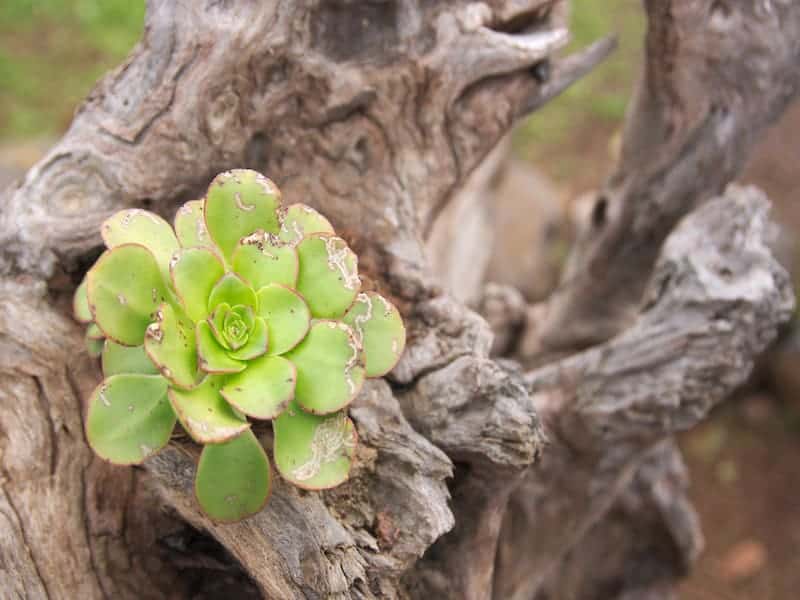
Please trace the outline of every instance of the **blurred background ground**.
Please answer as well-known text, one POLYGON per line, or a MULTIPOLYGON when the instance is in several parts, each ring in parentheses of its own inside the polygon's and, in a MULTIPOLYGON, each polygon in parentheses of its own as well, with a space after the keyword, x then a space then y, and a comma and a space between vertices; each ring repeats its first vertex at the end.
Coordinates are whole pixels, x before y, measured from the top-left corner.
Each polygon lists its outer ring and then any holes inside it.
MULTIPOLYGON (((793 600, 800 589, 800 490, 800 437, 800 335, 788 329, 780 349, 769 354, 751 385, 719 408, 708 422, 683 436, 682 442, 692 476, 692 495, 703 521, 708 546, 690 579, 683 586, 682 597, 688 600, 793 600)), ((0 5, 0 188, 33 164, 69 124, 75 109, 99 76, 120 63, 141 34, 145 4, 139 0, 1 0, 0 5)), ((568 215, 571 200, 599 186, 610 170, 631 87, 638 74, 644 24, 638 0, 574 0, 573 47, 581 46, 609 32, 618 32, 621 46, 610 61, 519 127, 513 138, 514 154, 540 179, 548 179, 568 215)), ((785 259, 800 282, 799 258, 794 242, 800 232, 800 169, 800 106, 795 106, 764 139, 741 179, 761 186, 775 203, 775 215, 787 233, 785 259)), ((506 204, 525 218, 536 213, 536 189, 518 189, 506 204)))

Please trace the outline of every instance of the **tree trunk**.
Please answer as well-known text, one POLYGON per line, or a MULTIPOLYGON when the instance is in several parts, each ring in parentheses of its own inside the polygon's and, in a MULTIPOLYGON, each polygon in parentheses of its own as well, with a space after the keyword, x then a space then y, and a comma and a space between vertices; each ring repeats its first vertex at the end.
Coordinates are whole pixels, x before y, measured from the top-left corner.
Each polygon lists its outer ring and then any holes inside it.
POLYGON ((628 123, 621 163, 598 199, 557 292, 545 303, 525 311, 509 292, 495 297, 493 323, 501 332, 527 311, 526 357, 490 359, 492 333, 486 320, 441 290, 424 248, 436 221, 464 213, 446 210, 471 173, 518 119, 543 105, 607 56, 614 42, 602 41, 569 57, 556 53, 567 42, 566 3, 558 0, 323 2, 178 2, 150 0, 144 38, 124 64, 104 78, 80 108, 67 134, 19 184, 5 191, 0 219, 0 485, 0 590, 10 598, 360 598, 668 598, 702 545, 679 454, 668 436, 697 422, 742 380, 794 306, 787 275, 770 254, 767 202, 756 189, 728 187, 756 137, 796 95, 800 78, 800 7, 788 2, 647 0, 649 28, 645 71, 628 123), (276 181, 287 198, 320 208, 360 255, 360 268, 402 308, 410 333, 404 359, 386 380, 367 384, 350 410, 361 441, 350 481, 320 494, 277 483, 267 509, 240 524, 214 525, 197 510, 191 486, 197 449, 180 436, 141 468, 112 467, 94 457, 83 440, 83 401, 99 379, 99 368, 82 351, 82 332, 69 316, 70 294, 100 249, 99 225, 111 212, 140 205, 170 217, 181 202, 198 196, 216 173, 232 167, 253 167, 276 181))

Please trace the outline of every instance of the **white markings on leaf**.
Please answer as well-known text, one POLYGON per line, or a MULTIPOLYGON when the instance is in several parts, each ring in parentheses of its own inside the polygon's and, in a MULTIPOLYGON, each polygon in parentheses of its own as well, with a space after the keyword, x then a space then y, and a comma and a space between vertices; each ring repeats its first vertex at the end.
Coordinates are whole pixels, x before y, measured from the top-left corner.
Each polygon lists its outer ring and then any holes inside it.
POLYGON ((263 188, 264 192, 268 195, 276 195, 280 192, 273 182, 261 174, 257 173, 255 178, 257 183, 263 188))
POLYGON ((352 333, 352 330, 346 324, 339 322, 335 324, 347 334, 348 344, 349 348, 353 351, 345 366, 344 373, 346 382, 351 396, 356 394, 357 386, 353 380, 352 373, 353 368, 357 366, 359 354, 361 349, 361 345, 352 333))
POLYGON ((237 208, 244 212, 250 212, 256 208, 256 204, 247 204, 243 202, 240 192, 235 192, 234 197, 235 203, 237 208))
POLYGON ((232 172, 226 172, 222 174, 222 177, 227 180, 231 180, 235 183, 241 186, 242 182, 243 181, 239 178, 237 173, 230 171, 232 172))
POLYGON ((241 431, 242 428, 225 426, 215 425, 203 420, 197 419, 190 416, 186 416, 186 424, 190 431, 199 432, 207 436, 210 436, 213 440, 218 441, 227 440, 241 431))
POLYGON ((245 237, 240 241, 244 245, 255 245, 263 255, 278 261, 279 257, 270 251, 270 249, 287 245, 276 236, 261 229, 260 229, 245 237))
POLYGON ((297 241, 298 242, 303 239, 304 233, 304 232, 301 228, 298 222, 296 220, 292 222, 292 224, 297 241))
POLYGON ((104 387, 100 390, 99 394, 99 398, 103 404, 103 405, 107 407, 111 407, 111 404, 105 394, 108 388, 104 387))
POLYGON ((198 239, 201 240, 205 239, 207 232, 206 228, 202 220, 198 220, 196 223, 196 234, 198 239))
POLYGON ((367 308, 366 312, 362 315, 357 315, 354 320, 353 327, 355 337, 359 347, 363 348, 364 325, 372 318, 372 303, 370 297, 364 293, 360 293, 357 297, 357 301, 365 304, 367 308))
POLYGON ((158 309, 155 314, 155 322, 149 324, 146 330, 146 335, 159 343, 163 340, 164 332, 162 326, 164 318, 163 310, 158 309))
POLYGON ((392 308, 392 306, 383 296, 379 295, 377 296, 383 304, 384 306, 384 317, 388 317, 387 318, 391 316, 392 308))
POLYGON ((164 334, 160 324, 160 322, 154 322, 147 326, 146 335, 156 341, 160 343, 163 339, 164 334))
POLYGON ((286 226, 286 219, 288 212, 287 207, 281 205, 276 208, 276 215, 278 220, 280 232, 287 233, 289 232, 286 226))
POLYGON ((348 454, 355 446, 355 439, 349 426, 349 422, 344 413, 339 413, 332 417, 327 419, 318 425, 314 432, 311 443, 311 456, 308 461, 293 470, 292 474, 297 481, 305 481, 317 475, 322 467, 348 454))
POLYGON ((324 241, 328 258, 328 267, 332 270, 338 270, 342 276, 343 285, 348 289, 357 289, 360 283, 354 257, 350 250, 341 238, 333 237, 324 237, 324 241))
POLYGON ((244 245, 256 245, 260 250, 266 240, 266 233, 263 229, 259 229, 249 235, 242 238, 241 243, 244 245))
POLYGON ((126 229, 131 226, 132 222, 135 218, 140 216, 144 216, 151 220, 154 223, 158 225, 160 222, 156 216, 149 212, 141 209, 131 209, 125 213, 120 223, 121 228, 126 229))
POLYGON ((117 297, 118 302, 122 305, 126 305, 127 304, 127 300, 125 296, 124 295, 120 293, 117 297))
POLYGON ((191 417, 186 418, 187 423, 192 430, 199 431, 206 434, 210 433, 209 425, 206 421, 202 421, 195 419, 191 417))

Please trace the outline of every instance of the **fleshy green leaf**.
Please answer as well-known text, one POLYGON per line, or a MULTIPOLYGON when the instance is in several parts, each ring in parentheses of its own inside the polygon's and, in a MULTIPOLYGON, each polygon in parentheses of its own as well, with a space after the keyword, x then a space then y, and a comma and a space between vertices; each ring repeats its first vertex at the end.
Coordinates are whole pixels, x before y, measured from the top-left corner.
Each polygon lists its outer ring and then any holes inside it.
POLYGON ((86 338, 94 340, 101 340, 105 337, 102 331, 96 323, 90 323, 86 330, 86 338))
POLYGON ((340 318, 352 303, 360 289, 360 282, 357 271, 357 258, 341 238, 323 234, 316 234, 302 240, 297 247, 299 259, 299 269, 296 289, 306 301, 313 316, 317 318, 340 318))
POLYGON ((280 283, 287 286, 293 287, 296 282, 298 270, 298 258, 295 248, 262 231, 258 231, 242 239, 234 253, 232 261, 233 269, 247 281, 256 290, 271 283, 280 283))
POLYGON ((326 218, 314 209, 304 204, 297 203, 287 207, 283 215, 279 236, 281 240, 291 243, 297 243, 303 238, 315 233, 322 233, 335 234, 334 228, 326 218))
POLYGON ((109 249, 128 244, 140 244, 149 250, 155 258, 165 279, 169 280, 169 266, 172 255, 179 247, 178 241, 172 228, 166 221, 156 214, 140 209, 130 209, 116 212, 104 222, 101 228, 101 236, 109 249))
MULTIPOLYGON (((90 357, 95 358, 101 355, 105 344, 107 340, 100 339, 100 340, 89 338, 87 335, 85 338, 85 343, 87 351, 90 357)), ((107 343, 111 343, 109 339, 107 343)))
POLYGON ((182 390, 175 388, 169 388, 168 395, 171 403, 182 425, 193 439, 199 443, 207 444, 224 442, 236 436, 251 426, 248 422, 235 413, 220 393, 223 377, 209 376, 199 386, 190 390, 182 390))
POLYGON ((231 309, 230 305, 224 302, 217 305, 209 317, 208 321, 216 341, 228 351, 230 348, 224 334, 224 323, 227 316, 231 309))
POLYGON ((176 256, 171 265, 171 276, 173 285, 189 317, 193 322, 197 322, 207 317, 209 313, 208 306, 209 295, 217 282, 221 279, 225 272, 223 264, 217 255, 207 248, 195 247, 181 250, 176 256))
MULTIPOLYGON (((254 324, 254 316, 252 307, 242 305, 238 305, 231 308, 225 316, 223 320, 223 333, 227 342, 229 347, 233 350, 239 350, 247 341, 254 324)), ((266 343, 266 332, 264 332, 264 343, 266 343)))
POLYGON ((138 464, 165 446, 169 441, 175 422, 175 415, 167 399, 167 382, 161 375, 119 374, 107 378, 98 386, 90 397, 86 425, 87 438, 92 448, 100 457, 116 464, 138 464))
POLYGON ((103 254, 88 273, 88 300, 96 322, 108 337, 124 345, 136 346, 143 345, 145 330, 159 304, 166 299, 167 292, 157 264, 152 254, 144 246, 133 244, 119 246, 103 254))
POLYGON ((208 247, 213 248, 213 242, 210 237, 206 228, 203 212, 203 200, 194 200, 186 203, 177 211, 174 222, 175 232, 180 244, 183 248, 199 247, 208 247))
POLYGON ((225 443, 205 445, 199 461, 195 483, 195 492, 202 510, 213 520, 219 522, 235 522, 259 512, 265 505, 269 496, 271 485, 270 465, 264 450, 253 433, 249 430, 225 443))
POLYGON ((162 375, 173 384, 185 388, 193 387, 196 383, 198 378, 197 365, 197 350, 195 339, 194 325, 184 314, 177 312, 170 304, 164 303, 156 310, 155 321, 148 326, 144 344, 145 351, 154 364, 158 367, 162 375))
POLYGON ((273 355, 283 354, 298 344, 307 333, 310 321, 310 312, 304 300, 294 291, 278 284, 272 284, 261 289, 257 292, 259 308, 259 315, 265 319, 269 333, 269 341, 268 354, 273 355))
POLYGON ((293 401, 289 406, 273 423, 275 437, 274 446, 274 457, 277 468, 283 478, 302 488, 315 490, 331 488, 345 481, 348 477, 357 442, 357 435, 352 421, 342 412, 324 416, 319 416, 306 413, 293 401))
POLYGON ((222 251, 226 260, 230 260, 240 239, 260 229, 277 235, 279 227, 277 209, 280 204, 280 193, 276 185, 259 173, 250 170, 238 169, 220 174, 214 179, 209 188, 204 207, 206 227, 211 237, 222 251))
POLYGON ((221 390, 223 397, 232 405, 246 415, 260 419, 273 419, 283 411, 293 397, 297 372, 291 362, 281 357, 273 356, 264 356, 249 363, 244 371, 228 378, 221 390))
POLYGON ((257 302, 255 293, 252 288, 245 283, 239 276, 234 273, 228 273, 221 278, 216 284, 211 291, 208 298, 208 310, 213 311, 220 303, 225 303, 231 306, 242 305, 249 306, 255 310, 257 306, 257 302))
POLYGON ((207 321, 200 321, 196 327, 196 335, 199 366, 203 371, 210 373, 236 373, 242 371, 247 364, 229 357, 225 348, 220 345, 215 338, 210 325, 207 321))
POLYGON ((76 290, 73 299, 73 315, 78 322, 85 323, 90 323, 93 319, 89 305, 87 293, 87 280, 85 277, 76 290))
POLYGON ((364 369, 359 360, 359 348, 351 329, 343 323, 332 321, 317 321, 312 324, 307 335, 299 345, 286 354, 286 358, 292 361, 297 369, 297 380, 295 392, 295 399, 304 410, 317 414, 326 414, 340 410, 350 403, 362 386, 364 379, 364 369))
POLYGON ((230 357, 239 360, 251 360, 263 355, 268 350, 268 330, 263 318, 256 317, 253 323, 253 327, 250 332, 249 337, 245 345, 235 351, 229 352, 230 357))
POLYGON ((350 325, 362 348, 366 377, 380 377, 389 372, 397 363, 405 346, 405 329, 399 311, 382 296, 374 292, 359 293, 355 303, 341 320, 350 325))
POLYGON ((115 342, 108 340, 102 352, 102 369, 105 376, 108 377, 118 374, 137 374, 154 375, 159 374, 159 370, 153 363, 147 355, 143 346, 138 346, 132 347, 120 345, 115 342))

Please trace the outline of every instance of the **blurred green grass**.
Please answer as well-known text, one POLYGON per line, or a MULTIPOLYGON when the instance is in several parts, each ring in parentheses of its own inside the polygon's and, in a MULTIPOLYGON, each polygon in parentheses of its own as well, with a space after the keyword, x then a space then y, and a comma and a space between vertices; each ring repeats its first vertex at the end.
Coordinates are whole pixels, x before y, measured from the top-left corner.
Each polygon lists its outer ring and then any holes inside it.
POLYGON ((520 124, 514 135, 514 146, 518 154, 542 167, 560 183, 581 187, 592 174, 582 172, 587 169, 597 170, 596 157, 610 154, 608 140, 621 127, 632 87, 639 73, 645 26, 645 20, 640 0, 573 0, 571 19, 572 41, 567 51, 574 51, 610 34, 617 34, 619 44, 615 53, 594 71, 571 87, 563 94, 520 124), (596 148, 596 144, 603 144, 603 148, 596 148), (594 162, 585 160, 593 156, 594 162))
POLYGON ((0 0, 0 140, 57 135, 68 126, 75 109, 101 75, 121 61, 141 36, 144 18, 144 0, 0 0))

